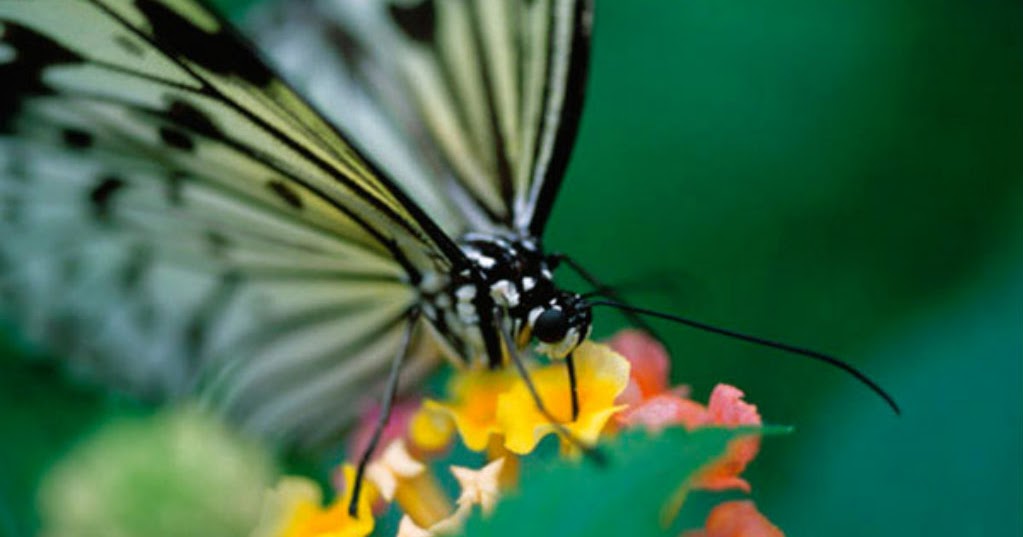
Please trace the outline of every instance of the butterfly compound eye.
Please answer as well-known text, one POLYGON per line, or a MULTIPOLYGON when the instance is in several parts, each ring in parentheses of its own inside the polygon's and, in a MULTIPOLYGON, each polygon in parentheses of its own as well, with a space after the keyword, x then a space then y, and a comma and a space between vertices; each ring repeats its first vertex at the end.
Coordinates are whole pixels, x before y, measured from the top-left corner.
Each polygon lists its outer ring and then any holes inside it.
POLYGON ((564 310, 556 308, 551 308, 546 310, 537 317, 534 323, 533 330, 533 335, 542 342, 547 343, 553 343, 563 340, 569 329, 568 320, 568 316, 564 310))

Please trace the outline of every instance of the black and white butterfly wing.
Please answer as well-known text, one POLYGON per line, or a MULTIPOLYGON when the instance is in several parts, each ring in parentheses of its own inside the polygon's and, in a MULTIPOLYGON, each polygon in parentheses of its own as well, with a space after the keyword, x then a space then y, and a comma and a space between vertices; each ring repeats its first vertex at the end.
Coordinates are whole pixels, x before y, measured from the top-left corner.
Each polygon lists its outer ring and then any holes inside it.
MULTIPOLYGON (((591 38, 592 6, 588 0, 322 0, 311 3, 283 1, 277 8, 256 18, 256 31, 273 56, 326 111, 339 121, 349 118, 353 110, 333 110, 328 103, 355 96, 367 105, 358 108, 363 120, 343 123, 355 127, 356 138, 381 151, 379 161, 426 172, 458 207, 471 231, 511 231, 530 238, 541 235, 568 163, 581 112, 591 38)), ((402 173, 401 178, 417 177, 415 173, 402 173)))
POLYGON ((61 350, 75 367, 159 399, 202 386, 245 426, 292 441, 314 442, 337 432, 355 410, 353 403, 382 376, 399 345, 419 279, 462 262, 457 247, 424 212, 282 82, 278 80, 218 16, 191 0, 66 0, 50 2, 3 0, 0 4, 0 226, 0 287, 4 307, 30 335, 61 350))

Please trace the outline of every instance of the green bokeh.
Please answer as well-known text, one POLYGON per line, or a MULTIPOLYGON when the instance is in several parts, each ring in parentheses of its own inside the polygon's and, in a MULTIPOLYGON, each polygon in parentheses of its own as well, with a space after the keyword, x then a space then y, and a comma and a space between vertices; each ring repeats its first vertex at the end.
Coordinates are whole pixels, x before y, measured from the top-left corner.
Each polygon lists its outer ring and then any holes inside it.
POLYGON ((907 416, 897 420, 871 393, 847 377, 814 363, 661 324, 676 358, 675 379, 693 384, 700 395, 722 380, 743 388, 770 422, 796 425, 796 434, 769 443, 748 474, 764 511, 793 535, 849 534, 1018 535, 1023 529, 1019 514, 1022 423, 1020 413, 1023 296, 1005 306, 1003 296, 1023 273, 1023 146, 1021 12, 1019 3, 790 1, 774 2, 599 2, 594 71, 579 148, 554 217, 548 246, 569 251, 609 280, 633 281, 647 274, 662 282, 661 292, 634 295, 643 304, 836 353, 872 374, 900 400, 907 416), (997 310, 1018 320, 973 318, 971 327, 957 328, 956 309, 997 310), (864 484, 863 470, 872 468, 879 481, 864 484), (961 470, 987 464, 1005 473, 961 470), (921 322, 949 309, 946 320, 921 322), (988 405, 958 403, 987 396, 988 405), (913 469, 879 476, 877 469, 913 469))
POLYGON ((818 411, 800 421, 802 437, 781 438, 789 462, 769 468, 772 479, 761 480, 760 496, 764 509, 794 535, 810 535, 822 531, 832 537, 871 535, 1019 535, 1023 529, 1023 435, 1019 429, 1023 414, 1023 395, 1019 388, 1023 365, 1020 354, 1023 343, 1023 279, 1018 278, 1023 265, 1016 265, 1009 279, 1004 271, 950 298, 930 311, 904 323, 899 333, 868 352, 886 364, 883 368, 891 389, 901 396, 907 408, 902 420, 882 420, 868 408, 845 405, 853 387, 839 387, 833 397, 815 402, 818 411), (768 486, 786 492, 777 495, 768 486))
MULTIPOLYGON (((548 248, 568 252, 608 281, 636 285, 636 303, 835 353, 861 367, 895 393, 906 413, 895 419, 879 400, 849 378, 815 363, 661 324, 676 359, 674 377, 704 396, 717 381, 742 387, 769 422, 796 426, 796 433, 769 442, 747 475, 764 512, 792 535, 1020 535, 1022 362, 1021 279, 1023 267, 1023 10, 1017 1, 958 2, 930 0, 624 1, 601 0, 598 9, 592 78, 579 143, 547 237, 548 248)), ((125 407, 108 399, 71 391, 51 375, 4 358, 1 362, 0 532, 24 527, 34 476, 101 415, 125 407)), ((614 312, 599 311, 598 334, 607 334, 621 324, 614 312)))

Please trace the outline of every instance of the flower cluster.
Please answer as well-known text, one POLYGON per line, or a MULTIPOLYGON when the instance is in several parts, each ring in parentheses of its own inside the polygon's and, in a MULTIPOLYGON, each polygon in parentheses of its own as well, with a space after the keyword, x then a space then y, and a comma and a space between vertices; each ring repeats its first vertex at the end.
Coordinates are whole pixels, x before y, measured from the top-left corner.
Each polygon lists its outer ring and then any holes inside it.
MULTIPOLYGON (((622 427, 644 426, 653 431, 678 424, 690 430, 702 427, 762 426, 762 420, 755 405, 743 401, 743 392, 733 386, 719 383, 713 390, 706 406, 689 398, 689 388, 685 386, 668 387, 670 359, 664 347, 642 332, 627 330, 619 333, 610 342, 610 347, 628 358, 633 367, 629 386, 618 400, 629 407, 615 417, 622 427)), ((739 438, 730 443, 725 455, 700 471, 687 482, 682 484, 666 508, 667 517, 671 518, 680 509, 687 494, 693 490, 721 491, 735 489, 748 493, 752 487, 740 476, 759 451, 760 437, 752 435, 739 438)), ((687 532, 683 537, 781 537, 782 532, 761 515, 750 501, 722 503, 708 515, 705 531, 687 532)))
MULTIPOLYGON (((525 383, 521 381, 513 368, 502 371, 476 371, 457 376, 450 386, 451 398, 446 402, 426 401, 423 411, 450 418, 468 448, 478 451, 491 446, 518 456, 530 454, 543 438, 556 432, 556 428, 537 407, 525 383)), ((584 443, 591 444, 597 441, 609 420, 627 406, 617 404, 616 399, 625 389, 629 381, 629 362, 605 346, 585 341, 575 350, 577 389, 579 407, 577 416, 573 419, 572 398, 567 370, 561 362, 531 369, 530 375, 538 393, 551 415, 569 432, 584 443)))
MULTIPOLYGON (((563 456, 575 456, 577 450, 535 404, 531 392, 513 368, 502 370, 467 370, 456 373, 449 382, 446 398, 398 402, 381 442, 384 447, 367 467, 365 492, 360 496, 356 517, 347 514, 355 472, 346 464, 337 480, 338 498, 324 508, 310 484, 286 479, 270 497, 268 513, 255 537, 363 537, 374 530, 373 515, 396 503, 403 513, 398 537, 428 537, 458 533, 466 519, 477 510, 489 515, 504 493, 519 483, 521 458, 530 455, 547 436, 557 435, 563 456), (477 470, 453 465, 449 468, 462 491, 452 500, 428 464, 444 454, 457 436, 472 451, 485 453, 488 461, 477 470)), ((639 331, 622 331, 606 345, 585 341, 574 353, 578 408, 574 414, 567 367, 562 362, 530 365, 529 376, 551 416, 576 439, 588 445, 626 429, 642 427, 652 430, 681 426, 686 428, 760 426, 761 420, 756 407, 743 401, 743 392, 724 383, 715 387, 706 406, 689 398, 687 387, 668 387, 669 356, 659 343, 639 331)), ((731 442, 724 456, 698 471, 669 501, 666 513, 672 517, 691 490, 751 490, 741 474, 759 450, 759 436, 743 436, 731 442)), ((704 529, 685 533, 685 537, 781 536, 781 532, 757 512, 751 501, 724 502, 711 512, 704 529)), ((369 413, 353 437, 349 453, 357 457, 368 443, 377 411, 369 413)))
MULTIPOLYGON (((701 427, 713 426, 724 427, 757 426, 763 424, 756 407, 743 401, 743 391, 726 384, 718 384, 714 389, 706 406, 688 398, 688 387, 682 386, 668 389, 667 384, 667 369, 670 362, 667 354, 661 345, 644 334, 633 331, 626 331, 617 335, 610 343, 611 347, 626 356, 633 357, 634 371, 629 389, 622 399, 629 407, 617 416, 617 422, 626 427, 643 426, 655 430, 674 425, 680 425, 690 430, 701 427)), ((690 484, 691 488, 717 491, 738 489, 748 493, 751 487, 740 475, 759 452, 760 439, 756 436, 748 436, 733 441, 725 457, 702 471, 697 479, 690 484)))

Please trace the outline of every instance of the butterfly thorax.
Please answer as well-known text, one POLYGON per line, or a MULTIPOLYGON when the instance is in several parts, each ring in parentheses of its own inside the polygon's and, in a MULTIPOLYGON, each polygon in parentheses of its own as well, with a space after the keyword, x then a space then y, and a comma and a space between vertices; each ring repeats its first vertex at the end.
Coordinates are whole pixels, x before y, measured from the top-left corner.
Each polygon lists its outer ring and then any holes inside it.
POLYGON ((496 327, 508 332, 519 349, 525 349, 534 337, 539 343, 537 350, 552 357, 564 357, 589 335, 591 317, 589 308, 579 295, 559 289, 553 282, 553 272, 557 260, 545 254, 537 243, 531 239, 476 233, 464 235, 458 242, 470 264, 467 268, 453 273, 444 281, 429 282, 420 286, 424 314, 456 357, 466 363, 485 363, 495 367, 505 360, 495 355, 493 343, 501 339, 496 327))

